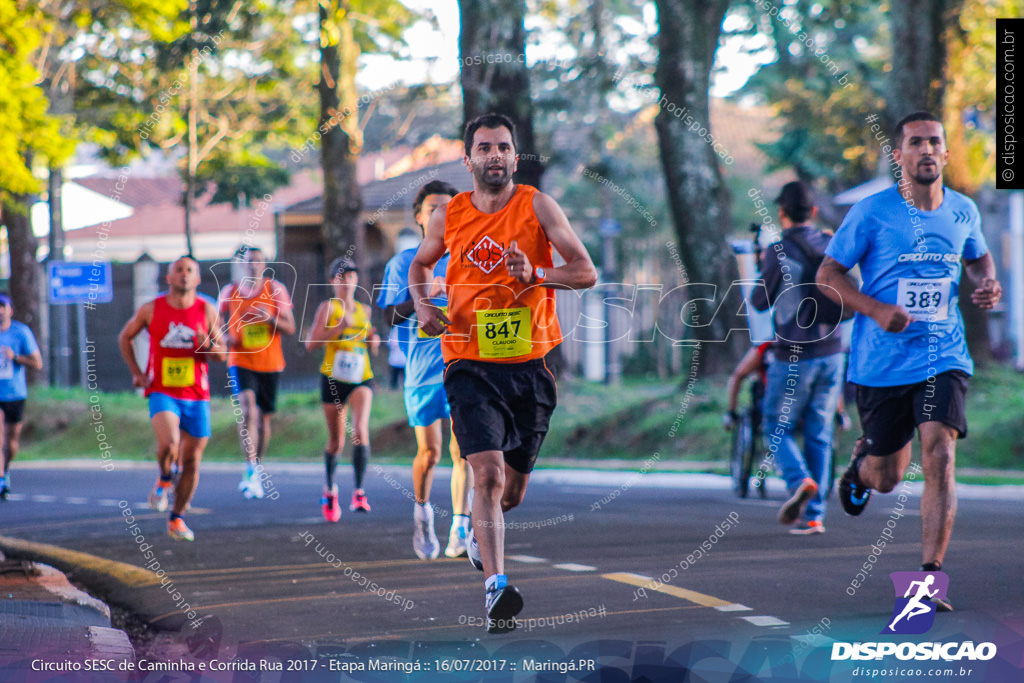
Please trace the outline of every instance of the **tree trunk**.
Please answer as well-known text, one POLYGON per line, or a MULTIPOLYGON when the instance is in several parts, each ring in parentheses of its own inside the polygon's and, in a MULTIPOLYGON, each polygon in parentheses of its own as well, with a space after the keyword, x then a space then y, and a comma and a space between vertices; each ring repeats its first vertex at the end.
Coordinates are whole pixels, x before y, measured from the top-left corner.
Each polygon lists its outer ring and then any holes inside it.
MULTIPOLYGON (((892 31, 892 64, 900 65, 890 73, 887 113, 891 131, 902 117, 917 110, 927 110, 954 125, 946 125, 947 144, 964 143, 959 111, 947 111, 946 91, 950 48, 959 33, 958 17, 966 0, 906 0, 890 4, 892 31)), ((976 307, 966 297, 961 297, 961 310, 965 324, 965 334, 972 357, 980 366, 992 360, 991 342, 988 330, 988 313, 976 307)), ((970 191, 957 181, 959 175, 955 167, 947 166, 946 177, 947 184, 962 191, 970 191)), ((953 160, 965 160, 960 147, 951 154, 953 160)), ((968 294, 972 284, 964 278, 962 290, 968 294)))
POLYGON ((894 67, 890 72, 886 109, 891 131, 902 117, 915 111, 924 110, 941 116, 945 99, 945 90, 947 81, 949 29, 956 21, 965 0, 902 0, 889 5, 892 36, 892 63, 894 67))
POLYGON ((350 18, 337 12, 328 15, 326 3, 320 2, 321 70, 318 86, 321 108, 318 131, 321 136, 321 160, 324 178, 322 235, 325 259, 329 261, 338 255, 346 255, 363 265, 364 255, 356 251, 358 224, 362 202, 356 174, 356 160, 361 148, 361 136, 358 129, 358 98, 356 93, 355 78, 359 50, 355 42, 350 18))
MULTIPOLYGON (((14 318, 29 326, 37 339, 41 339, 42 316, 41 289, 41 269, 37 259, 37 241, 32 229, 30 217, 31 198, 26 195, 11 195, 9 200, 4 201, 2 215, 7 234, 11 268, 11 273, 9 289, 14 311, 14 318)), ((41 375, 39 371, 28 369, 28 381, 33 384, 37 383, 41 375)))
MULTIPOLYGON (((657 0, 659 31, 657 40, 659 54, 654 81, 661 92, 660 111, 655 122, 669 205, 680 246, 680 255, 687 270, 687 280, 694 288, 687 300, 706 296, 709 290, 696 283, 711 283, 717 287, 713 301, 697 299, 694 313, 672 310, 665 315, 682 316, 689 326, 688 333, 693 339, 721 341, 732 327, 739 304, 724 298, 732 282, 738 275, 734 257, 724 238, 730 230, 729 196, 720 171, 717 154, 704 137, 710 128, 709 97, 710 73, 723 19, 730 0, 657 0), (690 131, 697 124, 703 131, 690 131)), ((727 343, 706 344, 704 357, 707 369, 716 370, 731 368, 741 343, 741 334, 732 334, 727 343)))
POLYGON ((524 20, 526 12, 526 0, 510 0, 506 2, 495 2, 491 0, 460 0, 461 31, 460 35, 461 81, 463 92, 463 126, 477 116, 491 112, 505 114, 513 120, 517 128, 519 161, 515 182, 539 187, 544 168, 537 150, 533 127, 533 107, 530 91, 529 73, 525 61, 525 35, 524 20))

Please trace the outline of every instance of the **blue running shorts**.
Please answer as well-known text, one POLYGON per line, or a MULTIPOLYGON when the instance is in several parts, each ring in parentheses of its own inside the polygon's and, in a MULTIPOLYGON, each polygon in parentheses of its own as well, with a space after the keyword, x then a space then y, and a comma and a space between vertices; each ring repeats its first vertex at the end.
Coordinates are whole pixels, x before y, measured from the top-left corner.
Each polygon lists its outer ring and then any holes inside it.
POLYGON ((443 382, 415 387, 406 387, 404 391, 404 398, 409 424, 413 427, 426 427, 441 419, 450 419, 450 408, 443 382))
POLYGON ((211 436, 210 405, 209 400, 195 400, 177 399, 161 393, 152 393, 148 398, 151 419, 158 413, 166 411, 172 412, 178 416, 181 429, 197 439, 211 436))

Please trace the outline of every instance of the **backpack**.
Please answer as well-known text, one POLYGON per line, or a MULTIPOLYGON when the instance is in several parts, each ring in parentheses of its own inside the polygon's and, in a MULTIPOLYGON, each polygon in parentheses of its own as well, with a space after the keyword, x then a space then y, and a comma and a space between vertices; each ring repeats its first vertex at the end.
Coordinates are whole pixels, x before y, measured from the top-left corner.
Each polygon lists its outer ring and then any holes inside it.
POLYGON ((794 286, 800 287, 806 298, 814 299, 815 307, 804 305, 799 307, 798 324, 806 329, 813 324, 822 324, 834 327, 854 316, 855 312, 852 308, 843 306, 835 302, 827 296, 816 283, 815 276, 825 256, 824 251, 808 242, 802 233, 788 231, 794 234, 784 234, 783 239, 799 249, 807 264, 799 284, 794 286))

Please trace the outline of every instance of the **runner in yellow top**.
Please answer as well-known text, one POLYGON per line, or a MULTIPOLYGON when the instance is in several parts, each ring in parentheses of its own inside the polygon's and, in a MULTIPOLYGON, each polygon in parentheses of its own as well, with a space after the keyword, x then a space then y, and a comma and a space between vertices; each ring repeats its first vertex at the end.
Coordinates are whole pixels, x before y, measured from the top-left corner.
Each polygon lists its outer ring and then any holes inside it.
POLYGON ((377 352, 381 340, 370 323, 368 308, 354 299, 358 284, 357 268, 351 260, 340 256, 332 262, 328 270, 333 290, 333 298, 321 303, 316 312, 312 328, 305 342, 307 350, 326 349, 321 369, 321 400, 328 431, 328 438, 324 454, 325 460, 326 482, 321 502, 324 516, 328 521, 337 522, 341 515, 337 487, 334 481, 337 459, 342 450, 347 403, 352 407, 352 460, 355 476, 355 488, 350 507, 352 511, 369 512, 370 508, 363 487, 363 480, 370 453, 368 424, 372 400, 372 371, 367 351, 377 352))

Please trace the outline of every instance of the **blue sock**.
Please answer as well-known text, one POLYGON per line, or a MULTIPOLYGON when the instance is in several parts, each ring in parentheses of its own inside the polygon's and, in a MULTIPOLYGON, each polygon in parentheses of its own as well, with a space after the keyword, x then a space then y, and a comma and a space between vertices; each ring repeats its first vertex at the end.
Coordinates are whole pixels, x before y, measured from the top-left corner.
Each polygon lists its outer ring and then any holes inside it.
POLYGON ((174 521, 183 517, 179 514, 178 514, 171 512, 169 516, 169 521, 173 522, 174 521))
POLYGON ((492 590, 499 590, 507 586, 507 576, 503 574, 493 574, 485 581, 485 587, 488 592, 492 590))

